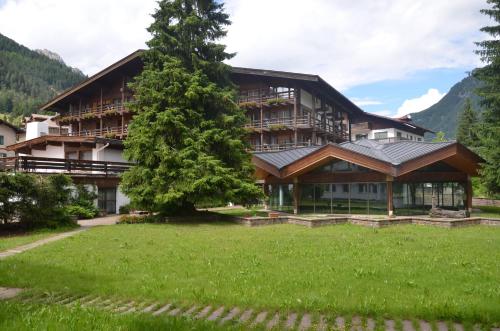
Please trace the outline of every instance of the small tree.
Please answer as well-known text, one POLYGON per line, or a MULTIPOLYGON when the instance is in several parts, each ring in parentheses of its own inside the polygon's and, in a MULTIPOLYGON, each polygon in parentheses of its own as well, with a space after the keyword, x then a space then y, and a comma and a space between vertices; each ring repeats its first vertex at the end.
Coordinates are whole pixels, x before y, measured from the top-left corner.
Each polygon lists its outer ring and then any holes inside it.
POLYGON ((445 138, 445 133, 443 131, 439 131, 436 133, 436 137, 431 141, 434 142, 444 142, 448 141, 446 137, 445 138))
POLYGON ((481 179, 490 195, 500 194, 500 104, 500 0, 487 0, 488 4, 492 5, 491 8, 480 11, 494 20, 495 25, 483 27, 481 31, 489 34, 492 39, 476 43, 480 48, 476 53, 481 56, 481 60, 487 65, 474 71, 474 75, 485 84, 477 90, 482 99, 481 103, 483 107, 482 119, 479 132, 480 142, 479 152, 486 162, 482 164, 481 175, 481 179))
POLYGON ((466 99, 463 110, 459 117, 459 122, 457 128, 457 141, 466 146, 472 149, 476 149, 479 145, 479 141, 478 132, 479 131, 477 114, 473 109, 470 99, 466 99))
POLYGON ((153 16, 155 21, 148 30, 154 36, 148 43, 149 48, 143 55, 144 69, 131 86, 135 94, 135 102, 130 106, 135 115, 125 144, 125 156, 136 164, 123 175, 122 189, 137 207, 168 214, 194 210, 195 204, 216 201, 243 203, 255 200, 261 195, 261 190, 254 184, 253 169, 244 141, 244 113, 235 102, 236 89, 230 79, 230 67, 223 62, 233 56, 225 51, 225 46, 215 42, 226 34, 224 27, 230 23, 221 3, 211 0, 200 1, 192 0, 164 0, 159 2, 159 8, 153 16))

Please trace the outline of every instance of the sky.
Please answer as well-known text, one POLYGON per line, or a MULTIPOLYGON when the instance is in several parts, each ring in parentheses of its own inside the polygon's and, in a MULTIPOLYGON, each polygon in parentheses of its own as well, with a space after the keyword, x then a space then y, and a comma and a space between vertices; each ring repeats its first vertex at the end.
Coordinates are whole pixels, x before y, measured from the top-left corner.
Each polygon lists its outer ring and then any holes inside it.
MULTIPOLYGON (((227 45, 229 51, 238 53, 228 64, 238 66, 298 72, 319 75, 366 111, 387 116, 400 116, 423 110, 440 100, 454 84, 465 78, 471 70, 481 65, 474 42, 487 38, 478 30, 491 22, 478 10, 487 7, 486 0, 310 0, 305 2, 296 0, 226 0, 224 4, 232 22, 226 38, 220 42, 227 45)), ((158 4, 155 0, 0 0, 0 33, 32 49, 48 49, 61 55, 67 64, 80 69, 87 75, 91 75, 140 48, 146 48, 145 43, 150 37, 146 29, 152 22, 151 15, 158 4)))

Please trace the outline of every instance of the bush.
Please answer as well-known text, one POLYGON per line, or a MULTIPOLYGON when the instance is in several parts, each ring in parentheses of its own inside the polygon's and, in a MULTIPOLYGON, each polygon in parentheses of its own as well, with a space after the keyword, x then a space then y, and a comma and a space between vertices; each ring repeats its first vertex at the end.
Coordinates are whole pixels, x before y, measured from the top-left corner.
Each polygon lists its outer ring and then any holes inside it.
POLYGON ((72 183, 70 177, 63 175, 57 175, 45 176, 32 174, 18 173, 10 173, 0 172, 0 219, 4 224, 9 223, 18 222, 21 226, 26 228, 47 227, 53 227, 70 224, 72 220, 64 208, 70 202, 70 186, 72 183))
POLYGON ((119 214, 123 215, 124 214, 129 214, 131 209, 131 205, 129 204, 125 204, 127 205, 123 205, 119 207, 119 214))
POLYGON ((124 215, 120 217, 119 222, 121 224, 135 224, 146 223, 147 215, 124 215))
POLYGON ((70 216, 74 216, 78 219, 89 219, 93 218, 97 215, 96 208, 89 209, 78 205, 68 205, 70 206, 66 206, 66 211, 70 216))
POLYGON ((75 213, 70 215, 76 216, 80 218, 86 219, 96 217, 99 213, 99 209, 95 206, 94 201, 97 197, 97 194, 93 191, 88 190, 84 185, 79 184, 75 186, 75 187, 71 201, 70 210, 75 213), (71 207, 76 207, 72 208, 71 207))

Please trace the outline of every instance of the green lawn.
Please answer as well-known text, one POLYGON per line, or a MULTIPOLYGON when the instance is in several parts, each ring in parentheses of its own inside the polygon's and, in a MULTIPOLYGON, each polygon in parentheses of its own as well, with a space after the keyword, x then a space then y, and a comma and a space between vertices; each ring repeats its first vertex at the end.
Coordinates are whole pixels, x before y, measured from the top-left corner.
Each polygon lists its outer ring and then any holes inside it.
POLYGON ((22 234, 4 235, 0 235, 0 251, 4 251, 15 247, 31 243, 38 240, 46 238, 59 233, 72 230, 73 228, 66 227, 62 228, 52 229, 37 230, 30 232, 22 234))
POLYGON ((220 327, 213 323, 161 316, 155 318, 149 315, 119 315, 92 309, 85 309, 76 307, 71 309, 59 306, 46 306, 31 304, 23 304, 13 301, 0 303, 0 330, 89 330, 126 330, 130 331, 135 330, 198 330, 202 331, 207 330, 237 330, 237 327, 220 327))
POLYGON ((13 286, 56 291, 63 290, 81 294, 96 294, 142 300, 180 300, 192 303, 207 303, 231 306, 363 315, 377 317, 440 319, 488 323, 500 323, 500 228, 478 226, 456 229, 446 229, 415 225, 399 226, 376 230, 348 224, 311 229, 292 225, 281 225, 251 228, 222 223, 200 225, 158 224, 123 225, 95 228, 77 235, 4 260, 0 264, 0 285, 13 286))

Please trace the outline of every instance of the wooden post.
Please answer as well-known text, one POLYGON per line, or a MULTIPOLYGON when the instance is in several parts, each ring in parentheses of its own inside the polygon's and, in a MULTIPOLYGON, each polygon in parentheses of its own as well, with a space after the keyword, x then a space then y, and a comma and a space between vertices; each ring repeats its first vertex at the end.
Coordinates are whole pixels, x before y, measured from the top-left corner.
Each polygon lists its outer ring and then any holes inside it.
POLYGON ((102 137, 103 123, 102 117, 103 105, 103 92, 101 87, 100 92, 100 109, 99 113, 101 114, 100 119, 100 134, 102 137))
MULTIPOLYGON (((263 126, 264 124, 263 116, 264 114, 262 100, 260 102, 260 146, 261 150, 263 148, 264 140, 263 126)), ((260 92, 259 93, 260 95, 260 92)))
POLYGON ((295 87, 294 90, 294 97, 295 95, 294 102, 294 147, 297 147, 298 139, 297 120, 298 115, 299 111, 300 103, 300 89, 297 87, 295 87))
POLYGON ((312 115, 313 121, 312 136, 311 140, 312 138, 313 145, 316 145, 316 141, 317 137, 316 136, 317 134, 316 130, 317 132, 316 113, 316 97, 312 94, 311 93, 312 99, 312 115))
POLYGON ((299 213, 300 193, 299 182, 298 177, 294 177, 293 182, 293 210, 294 214, 298 214, 299 213))
POLYGON ((467 176, 466 191, 466 209, 469 214, 469 216, 472 211, 472 202, 473 192, 472 183, 470 175, 467 176))
POLYGON ((387 189, 386 187, 387 199, 387 204, 388 216, 390 217, 394 216, 393 196, 393 177, 389 176, 387 176, 386 181, 387 189))

